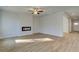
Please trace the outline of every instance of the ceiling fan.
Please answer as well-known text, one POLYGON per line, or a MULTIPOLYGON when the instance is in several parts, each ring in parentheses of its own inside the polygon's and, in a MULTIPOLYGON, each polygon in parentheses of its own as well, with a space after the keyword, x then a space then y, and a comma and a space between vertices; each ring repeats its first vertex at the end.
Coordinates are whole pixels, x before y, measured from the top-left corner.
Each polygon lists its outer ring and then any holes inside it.
POLYGON ((41 8, 30 8, 29 11, 30 12, 33 14, 39 14, 43 12, 45 12, 45 10, 41 8))

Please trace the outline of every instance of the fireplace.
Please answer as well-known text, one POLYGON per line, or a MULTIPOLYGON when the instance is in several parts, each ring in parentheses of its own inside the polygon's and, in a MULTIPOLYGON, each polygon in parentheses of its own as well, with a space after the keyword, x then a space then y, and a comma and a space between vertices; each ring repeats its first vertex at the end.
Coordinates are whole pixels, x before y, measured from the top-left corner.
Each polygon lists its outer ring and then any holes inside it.
POLYGON ((31 31, 31 26, 23 26, 22 29, 22 31, 31 31))

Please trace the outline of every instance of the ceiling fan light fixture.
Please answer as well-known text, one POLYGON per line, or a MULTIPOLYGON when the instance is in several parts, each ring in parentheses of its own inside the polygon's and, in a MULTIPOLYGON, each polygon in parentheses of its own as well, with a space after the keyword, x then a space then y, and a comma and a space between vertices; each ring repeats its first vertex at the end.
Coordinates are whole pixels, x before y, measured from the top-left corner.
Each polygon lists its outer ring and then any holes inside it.
POLYGON ((35 10, 34 14, 38 14, 37 10, 36 12, 35 10))
POLYGON ((40 8, 31 8, 30 10, 32 13, 33 14, 37 15, 45 11, 46 10, 44 10, 40 8))

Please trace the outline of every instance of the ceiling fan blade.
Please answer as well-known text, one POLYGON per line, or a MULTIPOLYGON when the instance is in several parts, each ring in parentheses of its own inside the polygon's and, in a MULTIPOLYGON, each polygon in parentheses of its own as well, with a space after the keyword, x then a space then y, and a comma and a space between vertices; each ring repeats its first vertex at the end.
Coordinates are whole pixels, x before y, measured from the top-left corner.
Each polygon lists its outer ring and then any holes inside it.
POLYGON ((37 11, 40 12, 44 12, 42 9, 41 11, 37 11))
POLYGON ((41 13, 36 13, 39 14, 41 13))
POLYGON ((41 10, 43 9, 39 10, 37 11, 39 12, 44 12, 46 10, 41 10))

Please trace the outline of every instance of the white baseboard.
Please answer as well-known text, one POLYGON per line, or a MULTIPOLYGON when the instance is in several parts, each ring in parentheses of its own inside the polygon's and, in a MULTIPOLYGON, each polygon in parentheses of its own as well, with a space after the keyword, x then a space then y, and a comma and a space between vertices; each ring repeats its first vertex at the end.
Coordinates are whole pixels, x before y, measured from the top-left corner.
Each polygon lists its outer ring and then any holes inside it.
POLYGON ((0 39, 3 39, 13 37, 22 36, 29 35, 33 35, 31 34, 22 34, 20 35, 12 35, 4 36, 0 37, 0 39))
MULTIPOLYGON (((6 38, 13 37, 22 36, 29 35, 38 34, 36 33, 31 33, 29 34, 24 34, 18 35, 20 34, 16 35, 9 35, 0 37, 0 39, 5 39, 6 38)), ((57 35, 46 33, 42 33, 43 34, 47 34, 60 37, 63 37, 63 35, 57 35)), ((40 33, 42 32, 38 32, 40 33)))
MULTIPOLYGON (((54 34, 47 33, 43 33, 43 34, 47 34, 59 37, 63 37, 64 35, 65 34, 60 35, 54 34)), ((41 32, 40 31, 40 33, 41 33, 41 32)))

